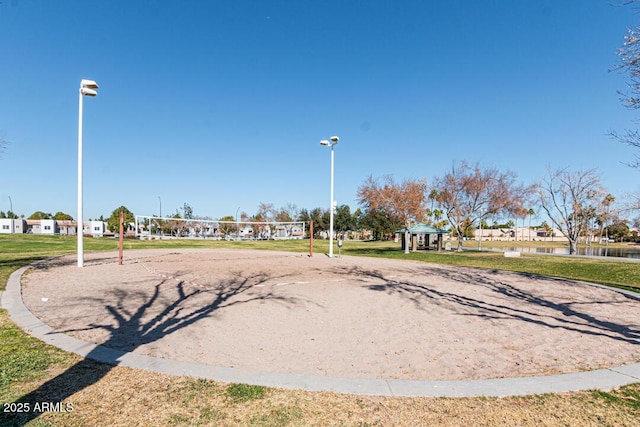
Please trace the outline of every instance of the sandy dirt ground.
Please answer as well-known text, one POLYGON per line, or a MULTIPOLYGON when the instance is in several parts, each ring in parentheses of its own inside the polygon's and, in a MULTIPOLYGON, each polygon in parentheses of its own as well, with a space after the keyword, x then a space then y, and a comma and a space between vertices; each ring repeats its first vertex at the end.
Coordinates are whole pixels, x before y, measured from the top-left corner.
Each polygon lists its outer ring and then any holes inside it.
POLYGON ((86 254, 85 268, 77 269, 74 256, 59 258, 32 269, 22 279, 23 301, 34 314, 53 328, 86 341, 159 358, 238 368, 251 372, 276 372, 359 378, 433 380, 484 379, 575 372, 640 362, 640 301, 612 291, 569 281, 506 272, 357 257, 329 258, 325 256, 263 251, 195 250, 139 250, 126 252, 124 266, 117 265, 117 253, 86 254))

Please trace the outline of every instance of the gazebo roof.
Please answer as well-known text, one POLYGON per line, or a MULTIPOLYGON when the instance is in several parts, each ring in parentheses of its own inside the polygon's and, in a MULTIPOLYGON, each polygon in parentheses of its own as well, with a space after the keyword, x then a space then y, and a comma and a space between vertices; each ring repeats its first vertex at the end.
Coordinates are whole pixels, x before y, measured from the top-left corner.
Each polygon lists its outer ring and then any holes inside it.
MULTIPOLYGON (((409 234, 447 234, 450 232, 443 229, 439 229, 435 227, 423 223, 419 223, 409 227, 409 234)), ((404 233, 405 229, 396 231, 396 233, 404 233)))

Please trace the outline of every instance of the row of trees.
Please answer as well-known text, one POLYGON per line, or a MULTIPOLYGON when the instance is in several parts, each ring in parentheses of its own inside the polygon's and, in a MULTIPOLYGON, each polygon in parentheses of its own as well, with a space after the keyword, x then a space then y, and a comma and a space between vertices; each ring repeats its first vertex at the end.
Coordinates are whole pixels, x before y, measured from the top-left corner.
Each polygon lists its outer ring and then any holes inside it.
MULTIPOLYGON (((620 210, 613 207, 615 198, 606 192, 595 170, 573 171, 568 169, 548 170, 547 176, 538 183, 531 185, 517 183, 517 175, 511 171, 503 172, 495 168, 462 162, 454 165, 444 176, 434 178, 430 186, 425 179, 396 181, 391 175, 378 178, 368 177, 359 188, 357 194, 360 207, 353 213, 348 205, 337 206, 334 215, 334 230, 338 233, 353 231, 368 230, 376 240, 390 237, 397 229, 404 228, 406 234, 413 223, 424 222, 439 228, 448 228, 458 240, 458 250, 462 250, 463 237, 471 235, 473 230, 480 226, 488 228, 488 219, 513 218, 506 226, 516 225, 517 221, 531 219, 536 210, 541 210, 569 241, 571 253, 576 253, 578 240, 587 233, 604 232, 612 223, 625 224, 619 218, 620 210)), ((218 220, 241 223, 268 222, 313 221, 315 235, 328 231, 330 214, 325 208, 299 209, 292 203, 280 208, 268 203, 260 203, 255 214, 240 213, 239 217, 228 215, 218 220)), ((180 234, 186 226, 184 219, 212 219, 207 217, 197 218, 189 204, 184 203, 183 207, 177 210, 172 219, 148 225, 159 227, 163 233, 180 234)), ((110 231, 118 231, 120 211, 125 212, 125 222, 134 222, 134 214, 124 205, 113 211, 107 222, 110 231)), ((54 215, 37 211, 28 219, 73 219, 70 215, 59 212, 54 215)), ((233 230, 220 230, 223 234, 233 230)))
MULTIPOLYGON (((71 215, 61 212, 57 212, 56 214, 46 213, 41 211, 37 211, 26 218, 29 220, 35 220, 52 219, 60 221, 65 220, 73 220, 73 217, 71 215)), ((15 213, 9 210, 5 213, 4 211, 0 211, 0 218, 6 218, 13 219, 24 218, 24 215, 19 216, 15 213)))
MULTIPOLYGON (((463 162, 456 165, 442 177, 435 178, 430 188, 425 179, 396 182, 393 177, 387 176, 378 179, 370 176, 358 190, 359 202, 365 207, 367 212, 378 212, 385 213, 393 223, 404 227, 407 241, 409 228, 413 222, 427 222, 439 228, 449 224, 452 232, 458 239, 458 250, 462 250, 462 241, 469 229, 480 224, 489 217, 504 216, 518 216, 526 211, 527 199, 533 189, 515 183, 516 175, 511 172, 503 173, 495 168, 483 168, 478 164, 473 165, 463 162)), ((405 251, 410 250, 405 244, 405 251)))
MULTIPOLYGON (((536 211, 542 211, 548 218, 552 225, 545 223, 546 228, 556 227, 570 242, 570 253, 576 253, 578 240, 587 233, 609 231, 609 225, 625 223, 618 218, 620 212, 613 207, 615 198, 606 192, 595 170, 573 171, 568 169, 548 170, 546 177, 536 184, 524 185, 517 182, 517 175, 512 171, 503 172, 493 167, 483 167, 462 162, 453 166, 443 177, 435 177, 429 186, 426 179, 396 181, 391 175, 378 178, 368 177, 359 188, 357 195, 360 206, 353 214, 349 205, 337 206, 334 215, 334 228, 337 233, 366 230, 370 231, 375 239, 390 237, 397 229, 404 228, 407 233, 408 227, 417 222, 426 222, 438 228, 448 228, 458 240, 458 249, 461 250, 463 237, 471 235, 473 230, 481 225, 488 227, 488 220, 503 218, 514 218, 505 224, 510 227, 528 218, 531 226, 531 219, 536 211)), ((238 221, 242 223, 282 221, 313 221, 315 235, 325 232, 329 229, 329 211, 321 208, 301 209, 291 204, 280 208, 268 203, 260 203, 255 214, 240 213, 239 218, 230 215, 219 219, 225 221, 238 221)), ((182 218, 192 218, 192 210, 185 203, 182 218)), ((176 218, 182 217, 176 211, 176 218)))
POLYGON ((13 219, 17 219, 19 218, 17 214, 16 214, 10 210, 5 213, 4 211, 0 211, 0 218, 5 219, 3 218, 13 219))
POLYGON ((365 208, 365 215, 375 212, 385 213, 392 224, 403 225, 406 233, 412 222, 425 221, 442 228, 443 216, 451 227, 452 234, 458 238, 458 250, 462 250, 462 241, 471 229, 485 223, 488 218, 510 217, 524 221, 528 216, 530 221, 538 205, 558 230, 568 239, 571 254, 576 253, 579 240, 587 231, 592 232, 595 224, 600 227, 600 232, 613 222, 621 222, 618 217, 620 212, 613 209, 614 197, 606 192, 595 170, 573 171, 567 168, 547 171, 547 176, 538 183, 530 185, 517 184, 517 175, 512 172, 502 172, 492 167, 487 168, 462 162, 456 165, 442 177, 435 178, 430 188, 424 180, 405 180, 397 183, 390 175, 379 180, 370 176, 358 190, 359 201, 365 208), (431 200, 431 209, 426 207, 431 200))
MULTIPOLYGON (((454 165, 444 176, 434 178, 430 186, 426 179, 396 181, 391 175, 378 178, 368 177, 359 188, 357 195, 360 206, 354 213, 348 205, 337 206, 334 215, 334 230, 340 234, 350 231, 369 230, 375 239, 389 238, 397 229, 405 228, 405 233, 414 222, 426 222, 438 228, 449 228, 458 241, 458 250, 462 250, 462 240, 480 226, 488 227, 488 220, 503 218, 514 218, 505 224, 510 227, 529 218, 529 226, 535 211, 542 211, 552 224, 545 223, 546 228, 556 227, 569 241, 571 254, 576 252, 579 239, 587 233, 604 232, 613 223, 620 224, 619 213, 613 206, 615 198, 606 192, 595 170, 573 171, 568 169, 548 170, 546 177, 536 184, 524 185, 517 182, 517 175, 512 171, 503 172, 495 168, 462 162, 454 165)), ((330 214, 326 208, 299 209, 293 204, 278 208, 269 203, 260 203, 254 216, 241 211, 239 217, 229 215, 219 219, 223 221, 246 223, 259 222, 313 221, 315 235, 328 231, 330 214)), ((175 225, 166 220, 162 228, 171 232, 176 227, 185 226, 178 219, 194 219, 193 210, 186 202, 181 213, 177 209, 175 225)))

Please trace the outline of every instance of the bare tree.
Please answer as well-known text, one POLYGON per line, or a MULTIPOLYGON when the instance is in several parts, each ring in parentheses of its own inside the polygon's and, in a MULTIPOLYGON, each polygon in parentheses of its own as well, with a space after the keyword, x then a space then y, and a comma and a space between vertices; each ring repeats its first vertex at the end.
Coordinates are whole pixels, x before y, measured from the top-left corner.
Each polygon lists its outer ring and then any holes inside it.
POLYGON ((628 217, 631 215, 634 215, 640 212, 640 194, 637 193, 633 194, 626 194, 620 197, 620 202, 616 204, 615 208, 609 210, 609 223, 611 223, 623 221, 623 218, 628 217))
POLYGON ((569 241, 570 249, 570 254, 575 254, 577 250, 577 244, 581 234, 588 226, 589 221, 595 217, 595 208, 603 198, 605 193, 599 177, 595 170, 570 171, 567 167, 554 171, 548 168, 548 175, 543 179, 538 188, 540 200, 543 209, 553 223, 569 241))
POLYGON ((284 207, 282 207, 277 213, 275 217, 275 221, 282 222, 288 222, 293 221, 293 218, 297 216, 297 212, 296 211, 296 215, 292 216, 288 210, 284 207))
POLYGON ((462 251, 462 241, 467 229, 491 216, 504 213, 522 216, 527 197, 531 192, 531 187, 516 184, 516 174, 510 171, 503 173, 492 167, 488 168, 481 168, 478 163, 472 166, 463 161, 458 165, 454 164, 451 170, 443 177, 434 179, 434 188, 437 192, 436 200, 443 209, 458 238, 458 251, 462 251))
POLYGON ((287 203, 287 205, 283 207, 280 208, 280 213, 286 213, 286 217, 287 215, 289 219, 288 221, 292 221, 298 216, 299 212, 299 210, 296 204, 291 203, 287 203))
POLYGON ((277 213, 275 206, 271 203, 260 202, 255 217, 262 221, 268 222, 273 221, 277 213))
MULTIPOLYGON (((615 71, 619 71, 628 75, 628 79, 627 83, 628 89, 626 92, 618 91, 621 101, 625 107, 634 110, 640 109, 640 27, 628 29, 622 47, 618 49, 619 62, 614 68, 615 71)), ((615 139, 640 150, 640 134, 638 130, 626 129, 622 132, 610 131, 610 135, 615 139)), ((634 161, 626 165, 636 168, 640 168, 640 157, 636 155, 634 161)), ((620 4, 625 5, 636 3, 639 0, 625 0, 620 4)))
POLYGON ((426 210, 426 180, 404 180, 401 182, 396 182, 392 176, 387 175, 380 180, 374 179, 371 175, 358 190, 357 194, 360 203, 366 206, 371 210, 383 210, 394 222, 396 221, 404 226, 405 232, 405 253, 409 253, 409 228, 413 220, 422 219, 426 210))

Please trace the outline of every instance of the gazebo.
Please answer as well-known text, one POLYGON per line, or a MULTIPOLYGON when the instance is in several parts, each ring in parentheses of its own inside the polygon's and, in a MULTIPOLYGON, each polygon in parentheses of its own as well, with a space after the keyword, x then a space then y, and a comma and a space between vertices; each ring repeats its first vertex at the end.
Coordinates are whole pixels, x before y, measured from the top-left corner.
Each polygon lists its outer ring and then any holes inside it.
MULTIPOLYGON (((443 235, 449 233, 449 231, 431 226, 423 223, 419 223, 409 227, 409 233, 411 241, 411 251, 421 250, 429 249, 434 240, 431 236, 435 235, 437 250, 441 252, 442 248, 443 235)), ((405 229, 396 231, 396 234, 401 234, 401 249, 405 250, 405 229)))

